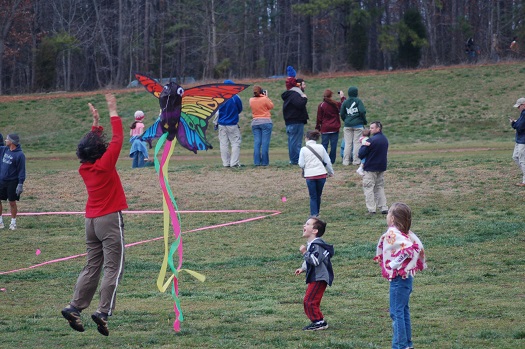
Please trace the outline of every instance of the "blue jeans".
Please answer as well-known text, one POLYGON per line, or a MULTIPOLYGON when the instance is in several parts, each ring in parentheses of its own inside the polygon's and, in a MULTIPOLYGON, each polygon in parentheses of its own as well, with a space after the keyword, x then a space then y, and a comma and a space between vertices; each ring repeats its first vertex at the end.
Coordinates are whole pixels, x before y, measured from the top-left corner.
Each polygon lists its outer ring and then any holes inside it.
POLYGON ((399 275, 390 282, 390 315, 392 319, 393 334, 392 341, 392 349, 405 349, 413 346, 411 334, 411 325, 409 305, 409 300, 413 284, 413 277, 409 277, 404 279, 399 275))
POLYGON ((338 131, 333 133, 328 133, 322 134, 322 142, 321 142, 324 148, 328 151, 328 146, 330 142, 330 149, 329 156, 332 164, 334 164, 336 159, 337 147, 337 146, 339 135, 338 131))
POLYGON ((140 168, 145 166, 144 157, 143 153, 139 151, 137 151, 133 153, 132 164, 132 168, 140 168))
POLYGON ((319 215, 320 209, 322 192, 326 181, 326 177, 321 179, 306 179, 306 183, 308 188, 310 199, 310 216, 319 215))
POLYGON ((253 152, 254 164, 256 166, 269 166, 269 148, 273 125, 272 123, 266 123, 264 124, 256 125, 252 126, 252 131, 254 139, 254 154, 253 152))
POLYGON ((292 124, 286 126, 286 132, 288 136, 288 147, 290 164, 294 165, 298 164, 299 155, 303 140, 304 136, 304 124, 292 124))

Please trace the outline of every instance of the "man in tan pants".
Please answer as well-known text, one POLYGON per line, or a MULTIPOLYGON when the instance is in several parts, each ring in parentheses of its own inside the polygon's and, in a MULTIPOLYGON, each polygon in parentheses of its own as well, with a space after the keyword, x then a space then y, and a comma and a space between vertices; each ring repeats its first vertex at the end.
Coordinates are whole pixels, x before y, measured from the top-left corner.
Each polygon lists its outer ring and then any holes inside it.
POLYGON ((368 141, 370 144, 369 146, 363 145, 359 151, 359 158, 365 160, 363 166, 364 173, 363 180, 363 188, 368 214, 374 215, 378 207, 383 215, 388 213, 387 201, 384 191, 384 173, 387 168, 387 155, 389 143, 387 138, 383 135, 381 122, 375 121, 370 124, 370 128, 371 136, 368 141))

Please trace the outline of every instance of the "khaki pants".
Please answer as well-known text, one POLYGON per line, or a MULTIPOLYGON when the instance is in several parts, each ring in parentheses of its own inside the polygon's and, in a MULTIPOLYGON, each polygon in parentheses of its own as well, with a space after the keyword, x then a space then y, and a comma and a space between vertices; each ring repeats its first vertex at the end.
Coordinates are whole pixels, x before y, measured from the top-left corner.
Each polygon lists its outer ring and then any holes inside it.
POLYGON ((239 166, 239 160, 241 144, 241 135, 240 130, 238 125, 228 126, 219 125, 218 132, 220 147, 221 158, 224 166, 229 167, 239 166), (231 154, 230 151, 230 144, 231 146, 231 154))
POLYGON ((121 212, 115 212, 101 217, 85 219, 85 227, 87 251, 87 263, 79 275, 75 288, 72 300, 70 304, 80 310, 86 309, 90 304, 98 286, 101 270, 105 272, 100 287, 100 299, 97 311, 110 314, 115 307, 116 291, 124 270, 124 251, 125 247, 124 238, 124 224, 121 212))
POLYGON ((350 158, 352 158, 352 163, 359 166, 360 162, 358 155, 359 150, 361 146, 359 139, 362 134, 363 128, 344 127, 344 137, 345 145, 343 159, 343 165, 350 165, 350 158))
POLYGON ((388 210, 387 202, 386 197, 384 191, 384 172, 374 172, 364 171, 363 182, 363 187, 365 198, 366 205, 369 212, 376 212, 376 208, 378 208, 382 211, 388 210))
POLYGON ((512 158, 518 166, 522 172, 523 177, 522 178, 522 183, 525 183, 525 144, 520 144, 516 143, 515 146, 512 158))

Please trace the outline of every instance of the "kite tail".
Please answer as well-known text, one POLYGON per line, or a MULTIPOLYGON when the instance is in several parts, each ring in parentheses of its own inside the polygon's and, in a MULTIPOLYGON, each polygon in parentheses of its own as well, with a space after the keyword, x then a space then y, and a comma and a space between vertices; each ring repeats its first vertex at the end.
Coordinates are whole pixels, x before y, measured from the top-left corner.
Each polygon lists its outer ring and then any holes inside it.
POLYGON ((180 217, 177 205, 169 184, 167 175, 169 162, 173 152, 176 141, 166 140, 167 134, 166 132, 159 140, 156 146, 155 153, 155 166, 156 170, 159 175, 159 181, 163 195, 164 244, 164 257, 161 269, 158 276, 157 283, 157 287, 161 292, 165 292, 172 280, 172 297, 175 301, 174 308, 175 315, 174 328, 175 331, 180 331, 180 323, 184 320, 178 296, 179 292, 178 285, 178 271, 183 270, 189 273, 201 281, 205 280, 204 276, 191 270, 181 269, 183 257, 183 249, 181 236, 180 217), (168 249, 169 233, 169 227, 170 219, 175 240, 168 249), (165 145, 160 164, 159 165, 157 155, 164 143, 165 145), (172 275, 164 282, 168 265, 169 265, 172 275), (178 264, 175 268, 174 259, 175 252, 178 254, 178 264))

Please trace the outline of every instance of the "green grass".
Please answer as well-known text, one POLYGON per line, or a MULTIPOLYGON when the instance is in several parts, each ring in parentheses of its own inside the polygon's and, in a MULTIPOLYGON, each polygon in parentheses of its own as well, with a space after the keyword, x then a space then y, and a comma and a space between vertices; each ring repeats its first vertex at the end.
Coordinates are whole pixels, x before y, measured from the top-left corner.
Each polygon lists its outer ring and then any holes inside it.
MULTIPOLYGON (((336 279, 323 298, 322 309, 331 328, 310 334, 300 330, 308 321, 303 312, 304 278, 292 275, 301 262, 302 226, 308 214, 308 193, 298 168, 287 166, 286 141, 277 104, 269 168, 223 169, 217 149, 194 156, 179 148, 171 160, 169 176, 180 210, 279 210, 281 214, 248 223, 184 233, 184 267, 207 275, 204 284, 181 272, 180 276, 180 297, 185 319, 180 333, 173 332, 173 301, 170 295, 158 292, 155 285, 164 247, 161 240, 132 247, 126 250, 126 271, 118 293, 117 309, 110 319, 110 337, 101 337, 88 315, 97 307, 98 295, 83 316, 87 332, 81 334, 71 330, 59 312, 70 299, 76 278, 85 261, 82 257, 0 277, 0 328, 2 348, 327 348, 389 348, 392 324, 388 313, 388 282, 381 278, 379 267, 372 261, 377 240, 386 228, 384 217, 367 218, 359 176, 350 168, 335 164, 336 177, 327 180, 320 214, 329 223, 325 239, 335 245, 334 270, 336 279)), ((519 64, 316 80, 307 79, 312 102, 327 86, 337 90, 354 83, 359 87, 371 120, 380 116, 391 143, 386 184, 387 202, 404 201, 413 208, 413 228, 425 245, 429 268, 416 276, 411 303, 414 342, 417 349, 525 348, 523 302, 525 295, 525 224, 522 205, 525 192, 513 186, 521 177, 512 159, 513 135, 506 118, 517 114, 512 105, 520 95, 516 78, 523 68, 519 64)), ((5 103, 0 108, 8 121, 3 133, 19 129, 28 161, 28 177, 19 212, 83 211, 86 196, 74 156, 75 143, 90 124, 87 110, 82 109, 90 98, 66 100, 5 103), (52 137, 53 126, 65 123, 58 141, 52 137)), ((82 216, 19 216, 17 232, 0 231, 0 271, 24 268, 43 262, 85 252, 82 216)), ((160 190, 153 169, 132 170, 124 149, 118 167, 131 210, 160 210, 162 206, 160 190)), ((163 228, 161 215, 126 214, 126 243, 161 237, 163 228)), ((251 218, 262 213, 182 213, 182 231, 251 218)), ((154 99, 142 91, 118 95, 119 107, 130 119, 135 108, 155 110, 154 99)), ((241 157, 244 164, 251 164, 251 142, 246 119, 241 157)), ((282 90, 283 81, 262 83, 270 92, 282 90)), ((103 96, 91 97, 103 110, 103 96)), ((310 103, 312 117, 316 103, 310 103)))

